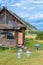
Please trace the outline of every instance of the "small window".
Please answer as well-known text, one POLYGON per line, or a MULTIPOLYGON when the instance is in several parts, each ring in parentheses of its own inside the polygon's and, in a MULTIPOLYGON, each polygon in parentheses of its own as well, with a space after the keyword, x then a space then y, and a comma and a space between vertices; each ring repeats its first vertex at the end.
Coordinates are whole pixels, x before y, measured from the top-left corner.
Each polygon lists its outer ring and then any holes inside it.
POLYGON ((10 35, 7 35, 7 39, 14 39, 14 36, 10 35))
POLYGON ((11 32, 9 33, 11 34, 7 35, 7 39, 15 39, 15 32, 11 32))
POLYGON ((7 37, 5 38, 8 39, 15 39, 16 35, 15 37, 15 31, 10 32, 12 31, 4 31, 0 33, 0 39, 7 37))

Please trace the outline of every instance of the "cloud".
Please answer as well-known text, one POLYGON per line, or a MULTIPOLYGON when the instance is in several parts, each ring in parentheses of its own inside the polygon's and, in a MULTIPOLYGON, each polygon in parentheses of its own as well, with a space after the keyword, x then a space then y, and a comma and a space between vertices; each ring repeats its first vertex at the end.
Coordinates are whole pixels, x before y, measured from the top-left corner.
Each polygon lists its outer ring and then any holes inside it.
POLYGON ((43 18, 43 14, 37 14, 39 13, 35 14, 31 16, 30 15, 30 19, 38 19, 43 18))
POLYGON ((22 1, 19 2, 23 4, 27 2, 26 0, 22 0, 22 1))
POLYGON ((19 13, 19 16, 23 18, 29 17, 29 15, 24 12, 23 13, 19 13), (24 13, 25 13, 25 14, 24 15, 24 13))
POLYGON ((25 6, 23 7, 21 8, 23 9, 27 9, 27 7, 25 6))
POLYGON ((16 7, 26 5, 26 2, 28 1, 21 0, 23 1, 15 2, 17 3, 10 5, 13 6, 18 6, 16 7), (24 5, 24 3, 25 3, 25 4, 24 5))
POLYGON ((41 3, 42 5, 43 1, 33 1, 33 3, 40 4, 41 3))
POLYGON ((25 18, 29 16, 30 15, 27 14, 23 15, 19 15, 23 18, 25 18))
POLYGON ((37 25, 42 25, 43 23, 43 22, 34 22, 30 24, 37 25))
POLYGON ((17 7, 22 5, 19 3, 14 4, 16 5, 13 4, 9 6, 17 6, 17 7))
POLYGON ((24 6, 21 8, 28 11, 28 12, 34 9, 36 7, 32 7, 24 6))
POLYGON ((11 4, 11 6, 20 7, 23 5, 19 2, 20 3, 11 4))

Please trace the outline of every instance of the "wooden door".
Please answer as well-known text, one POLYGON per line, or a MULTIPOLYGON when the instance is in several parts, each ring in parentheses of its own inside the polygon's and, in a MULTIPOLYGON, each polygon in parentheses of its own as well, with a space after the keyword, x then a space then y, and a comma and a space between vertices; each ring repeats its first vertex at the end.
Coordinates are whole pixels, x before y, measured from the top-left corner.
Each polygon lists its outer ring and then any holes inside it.
POLYGON ((18 32, 18 44, 23 44, 23 33, 22 32, 18 32))

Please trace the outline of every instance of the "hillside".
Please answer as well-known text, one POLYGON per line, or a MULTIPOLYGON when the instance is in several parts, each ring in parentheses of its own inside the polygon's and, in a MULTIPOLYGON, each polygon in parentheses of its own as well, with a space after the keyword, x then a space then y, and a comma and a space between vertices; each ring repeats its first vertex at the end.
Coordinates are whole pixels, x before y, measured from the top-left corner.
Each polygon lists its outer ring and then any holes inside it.
POLYGON ((35 26, 36 27, 41 31, 43 32, 43 18, 38 19, 40 18, 33 20, 31 20, 32 24, 33 22, 35 26))
POLYGON ((26 34, 30 33, 31 34, 36 34, 41 31, 39 31, 39 30, 30 24, 26 22, 25 22, 27 26, 26 34))

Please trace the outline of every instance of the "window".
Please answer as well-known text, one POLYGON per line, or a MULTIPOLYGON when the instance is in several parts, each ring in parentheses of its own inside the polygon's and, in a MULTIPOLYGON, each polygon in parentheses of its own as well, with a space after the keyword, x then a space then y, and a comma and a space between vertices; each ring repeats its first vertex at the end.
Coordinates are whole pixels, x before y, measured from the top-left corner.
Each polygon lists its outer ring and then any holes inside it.
POLYGON ((2 38, 9 39, 15 39, 16 35, 15 37, 15 31, 10 32, 12 31, 4 31, 0 33, 0 39, 4 39, 2 38))
POLYGON ((15 39, 16 35, 15 37, 15 32, 11 32, 9 33, 11 34, 7 35, 7 39, 15 39))

